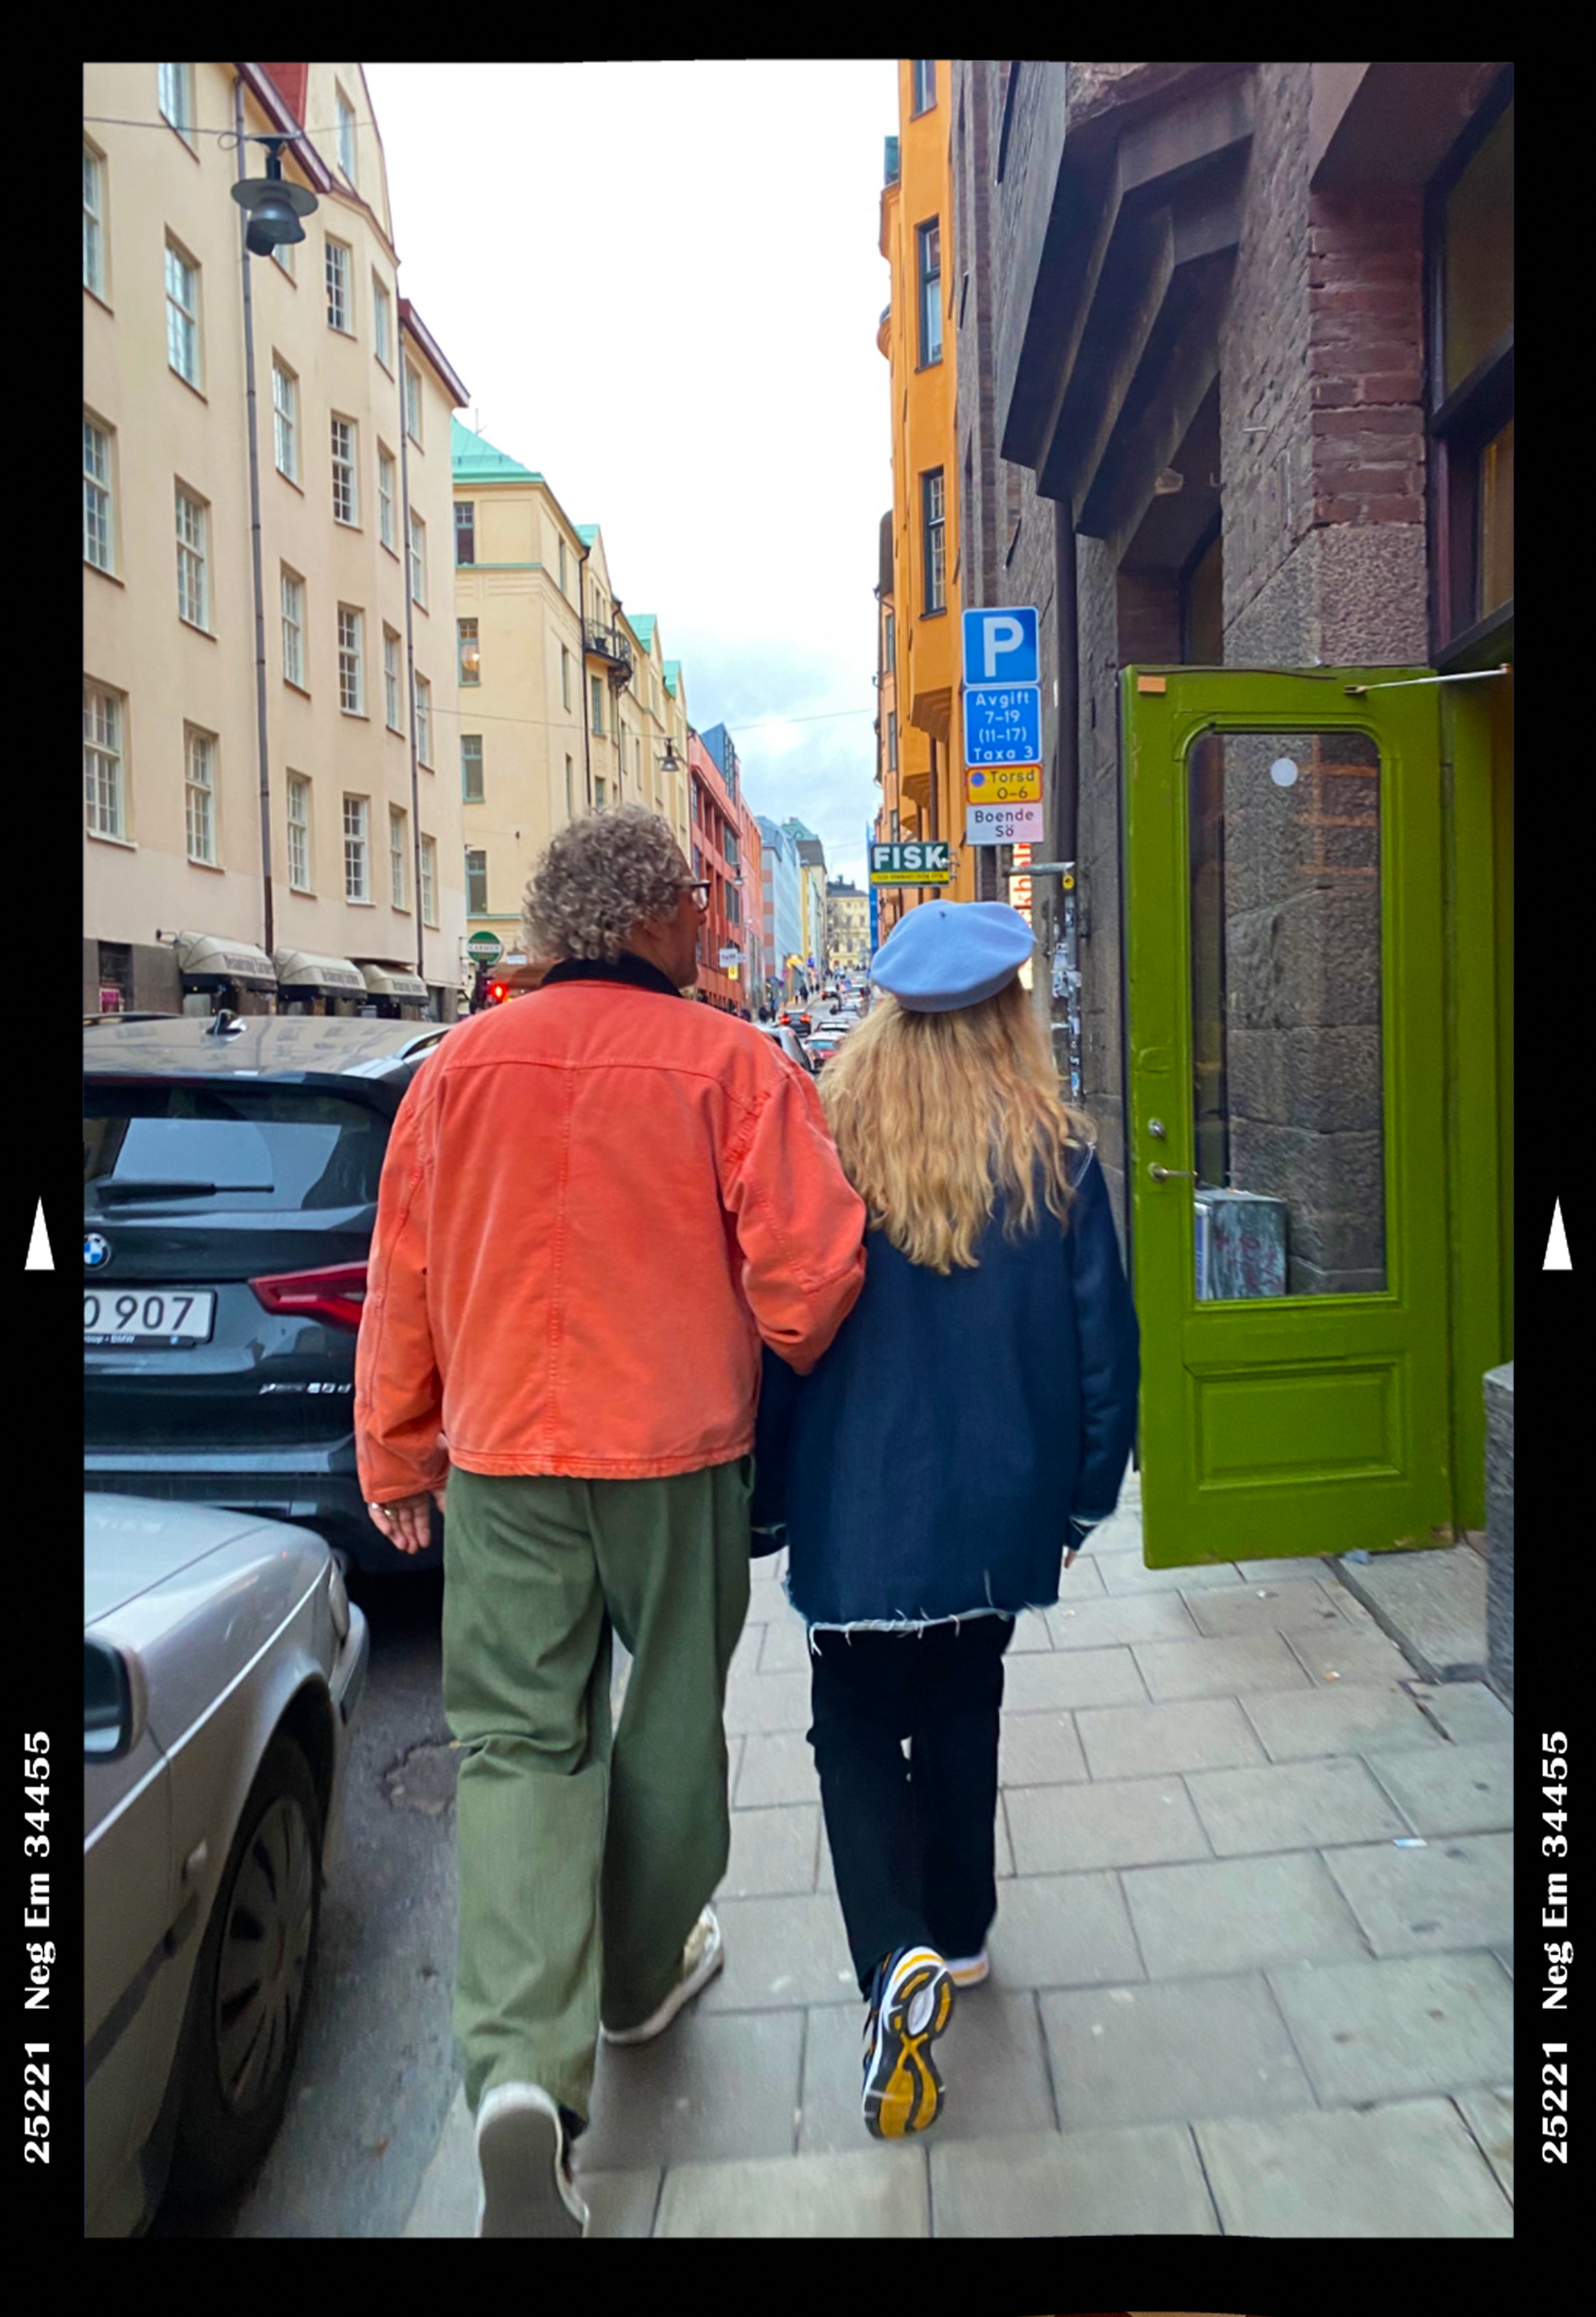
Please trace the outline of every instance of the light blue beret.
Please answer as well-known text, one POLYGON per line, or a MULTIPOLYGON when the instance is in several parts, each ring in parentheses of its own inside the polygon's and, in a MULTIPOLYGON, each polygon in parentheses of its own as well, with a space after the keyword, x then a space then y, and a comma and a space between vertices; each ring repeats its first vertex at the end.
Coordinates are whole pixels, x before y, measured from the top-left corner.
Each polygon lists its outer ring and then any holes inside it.
POLYGON ((1002 989, 1033 951, 1033 935, 1021 914, 1004 902, 924 903, 906 913, 876 956, 871 978, 908 1010, 948 1011, 977 1004, 1002 989))

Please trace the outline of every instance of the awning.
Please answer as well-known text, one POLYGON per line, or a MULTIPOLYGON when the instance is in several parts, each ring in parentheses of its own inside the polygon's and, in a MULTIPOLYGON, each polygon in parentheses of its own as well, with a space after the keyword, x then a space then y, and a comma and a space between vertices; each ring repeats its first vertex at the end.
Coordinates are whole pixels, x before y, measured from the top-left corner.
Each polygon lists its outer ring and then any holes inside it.
POLYGON ((175 953, 181 975, 196 979, 235 980, 248 988, 272 991, 277 986, 277 976, 272 962, 264 952, 243 941, 201 933, 181 933, 176 939, 175 953))
POLYGON ((404 1000, 424 1001, 428 998, 428 988, 424 981, 415 973, 368 962, 361 962, 360 968, 367 989, 372 993, 404 1000))
POLYGON ((311 989, 330 994, 365 996, 368 989, 361 972, 349 960, 292 950, 278 950, 272 956, 278 980, 282 988, 311 989))

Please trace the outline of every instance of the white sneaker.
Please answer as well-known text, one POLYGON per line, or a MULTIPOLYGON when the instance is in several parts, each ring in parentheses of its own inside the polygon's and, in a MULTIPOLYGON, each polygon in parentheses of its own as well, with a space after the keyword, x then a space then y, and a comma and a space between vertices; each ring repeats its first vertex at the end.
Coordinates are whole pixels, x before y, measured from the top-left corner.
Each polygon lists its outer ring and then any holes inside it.
POLYGON ((966 1988, 979 1984, 987 1978, 990 1969, 987 1950, 984 1946, 976 1955, 960 1958, 945 1958, 945 1966, 956 1987, 966 1988))
POLYGON ((485 2096, 476 2118, 476 2145, 481 2182, 477 2228, 477 2237, 579 2238, 586 2235, 590 2214, 573 2180, 564 2127, 557 2103, 541 2087, 522 2081, 494 2086, 485 2096))
POLYGON ((603 2040, 612 2045, 635 2045, 654 2039, 668 2026, 686 2002, 698 1993, 721 1968, 725 1958, 722 1933, 714 1909, 706 1906, 691 1932, 683 1950, 681 1974, 673 1987, 653 2013, 639 2025, 621 2031, 604 2026, 600 2030, 603 2040))

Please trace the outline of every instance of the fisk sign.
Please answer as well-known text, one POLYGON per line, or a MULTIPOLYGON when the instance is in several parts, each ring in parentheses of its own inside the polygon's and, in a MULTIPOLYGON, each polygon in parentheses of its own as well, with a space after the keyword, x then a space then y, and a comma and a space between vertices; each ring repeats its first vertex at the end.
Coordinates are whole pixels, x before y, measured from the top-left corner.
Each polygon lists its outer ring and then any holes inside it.
POLYGON ((967 685, 1015 685, 1039 683, 1038 613, 1032 606, 967 610, 963 613, 963 677, 967 685))

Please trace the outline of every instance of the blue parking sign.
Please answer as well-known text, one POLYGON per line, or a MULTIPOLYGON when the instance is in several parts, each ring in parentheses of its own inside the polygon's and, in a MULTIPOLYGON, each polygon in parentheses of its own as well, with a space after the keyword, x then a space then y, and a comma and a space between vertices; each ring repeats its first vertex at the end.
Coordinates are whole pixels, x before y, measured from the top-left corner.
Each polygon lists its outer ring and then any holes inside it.
POLYGON ((965 759, 967 767, 1038 765, 1041 760, 1040 686, 1036 684, 1003 686, 967 684, 963 697, 965 759))
POLYGON ((1037 610, 1031 607, 967 609, 962 615, 963 639, 963 677, 967 685, 996 685, 1006 687, 1039 682, 1037 610))

